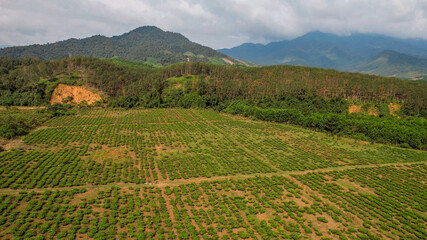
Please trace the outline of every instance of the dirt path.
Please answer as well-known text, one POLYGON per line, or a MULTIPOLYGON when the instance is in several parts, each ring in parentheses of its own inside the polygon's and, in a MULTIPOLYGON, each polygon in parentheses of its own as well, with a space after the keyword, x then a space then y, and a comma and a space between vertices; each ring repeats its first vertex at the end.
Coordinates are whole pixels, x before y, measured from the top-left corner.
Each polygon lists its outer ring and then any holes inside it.
POLYGON ((195 183, 199 183, 205 181, 216 181, 230 179, 245 179, 255 177, 289 176, 294 175, 302 175, 308 173, 335 171, 339 171, 351 169, 370 168, 380 167, 387 166, 401 166, 417 164, 427 164, 427 162, 409 162, 405 163, 389 163, 379 164, 359 165, 347 166, 333 167, 313 170, 299 171, 284 171, 272 173, 249 174, 243 175, 219 176, 207 178, 203 177, 199 178, 182 179, 174 180, 166 180, 158 181, 154 183, 144 183, 140 184, 130 183, 114 183, 103 185, 87 185, 68 187, 41 188, 35 189, 0 189, 0 194, 18 194, 19 192, 26 191, 42 192, 48 190, 70 190, 78 188, 94 189, 98 190, 107 189, 113 187, 117 187, 121 188, 128 187, 132 187, 134 188, 146 186, 154 186, 158 187, 163 188, 167 186, 175 186, 183 184, 195 183))

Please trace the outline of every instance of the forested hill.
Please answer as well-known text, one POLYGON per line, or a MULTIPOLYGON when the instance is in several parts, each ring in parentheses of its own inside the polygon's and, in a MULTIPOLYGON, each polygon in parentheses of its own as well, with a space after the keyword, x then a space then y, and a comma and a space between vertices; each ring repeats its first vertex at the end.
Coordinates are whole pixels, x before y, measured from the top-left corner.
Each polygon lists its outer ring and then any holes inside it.
POLYGON ((204 104, 210 105, 229 100, 239 100, 243 99, 267 101, 280 101, 294 95, 300 100, 314 96, 319 96, 323 98, 342 98, 351 101, 387 102, 392 101, 404 102, 405 109, 412 114, 419 114, 427 116, 427 84, 423 82, 410 82, 393 78, 389 78, 356 73, 351 73, 325 69, 294 66, 275 66, 261 67, 223 66, 204 63, 190 63, 176 64, 161 68, 152 68, 140 65, 83 57, 70 58, 52 61, 44 61, 32 59, 12 59, 0 57, 0 105, 37 105, 48 104, 53 89, 59 82, 72 85, 83 84, 99 89, 111 99, 134 96, 147 103, 157 106, 162 106, 165 102, 172 101, 192 92, 199 96, 203 97, 204 104), (171 78, 178 78, 180 88, 169 88, 171 78))
MULTIPOLYGON (((95 105, 126 108, 141 107, 148 108, 171 107, 196 108, 211 108, 219 111, 253 117, 261 120, 290 123, 321 131, 353 137, 364 140, 395 144, 404 147, 427 150, 427 84, 424 80, 415 82, 355 73, 349 73, 326 69, 291 66, 250 67, 234 66, 223 66, 205 63, 182 63, 160 68, 148 67, 141 63, 135 64, 121 60, 102 60, 94 58, 80 57, 49 61, 30 59, 11 59, 0 57, 0 105, 10 106, 49 105, 58 87, 64 89, 64 85, 81 85, 85 88, 94 90, 102 98, 95 105), (377 117, 364 115, 359 110, 356 114, 350 114, 350 107, 365 108, 377 117), (398 105, 397 114, 392 109, 398 105)), ((80 107, 88 106, 83 102, 73 103, 74 95, 62 97, 61 102, 75 104, 80 107)), ((5 128, 9 133, 10 126, 5 128)))
POLYGON ((82 39, 71 39, 49 44, 12 47, 0 49, 0 56, 13 57, 13 58, 32 57, 38 58, 44 60, 60 59, 72 56, 84 56, 100 58, 112 58, 116 57, 121 59, 135 61, 144 62, 155 65, 168 65, 174 63, 187 61, 187 57, 191 61, 206 62, 210 62, 226 64, 230 62, 239 63, 232 58, 227 56, 212 49, 190 41, 185 37, 179 33, 167 32, 153 26, 144 26, 119 36, 109 37, 98 35, 82 39), (225 62, 223 58, 230 60, 225 62))

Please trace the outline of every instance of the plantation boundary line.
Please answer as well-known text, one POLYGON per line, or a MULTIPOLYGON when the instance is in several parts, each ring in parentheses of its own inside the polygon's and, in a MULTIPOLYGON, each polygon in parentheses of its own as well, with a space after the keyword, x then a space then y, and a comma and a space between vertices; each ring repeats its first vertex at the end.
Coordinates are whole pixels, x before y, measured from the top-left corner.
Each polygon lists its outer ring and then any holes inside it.
POLYGON ((159 181, 155 183, 142 183, 138 184, 130 183, 112 183, 104 185, 87 185, 68 187, 39 188, 35 189, 12 189, 8 188, 4 189, 0 189, 0 194, 16 194, 20 192, 41 192, 49 190, 53 191, 58 190, 67 190, 78 189, 82 188, 99 190, 106 189, 113 187, 134 187, 132 188, 147 186, 153 186, 162 188, 168 186, 174 186, 183 184, 196 183, 207 181, 216 181, 228 179, 244 179, 256 177, 288 176, 295 175, 303 175, 303 174, 320 172, 339 171, 353 169, 372 168, 388 166, 402 166, 420 164, 427 164, 427 161, 421 161, 417 162, 395 163, 372 164, 366 165, 359 165, 345 166, 325 168, 312 170, 298 171, 283 171, 272 173, 266 173, 246 174, 240 175, 222 176, 218 176, 209 178, 201 177, 203 178, 180 179, 173 180, 159 181))

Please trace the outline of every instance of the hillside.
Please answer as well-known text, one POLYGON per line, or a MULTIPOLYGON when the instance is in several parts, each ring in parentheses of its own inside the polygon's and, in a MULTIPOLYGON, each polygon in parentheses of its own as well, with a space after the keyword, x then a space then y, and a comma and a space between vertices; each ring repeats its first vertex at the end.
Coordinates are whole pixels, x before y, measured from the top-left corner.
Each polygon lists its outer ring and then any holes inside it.
POLYGON ((400 78, 409 79, 427 79, 427 59, 423 59, 400 53, 388 50, 382 52, 378 55, 373 58, 368 62, 357 68, 357 71, 360 72, 371 74, 387 76, 392 76, 400 78))
POLYGON ((388 98, 399 100, 404 100, 416 95, 418 91, 425 91, 426 84, 407 82, 393 78, 389 78, 317 68, 293 66, 270 66, 253 68, 234 66, 222 66, 204 63, 189 63, 177 64, 162 68, 152 68, 145 65, 132 64, 129 62, 104 60, 84 57, 77 57, 51 61, 44 61, 33 59, 27 59, 17 60, 5 58, 0 58, 0 70, 1 90, 19 93, 30 92, 35 95, 37 86, 48 86, 54 82, 71 82, 93 86, 111 97, 130 95, 139 95, 155 89, 161 92, 168 78, 179 77, 187 75, 196 75, 198 82, 203 82, 203 85, 193 85, 192 89, 203 88, 204 94, 220 96, 225 99, 241 98, 254 99, 261 99, 267 97, 279 98, 291 94, 298 94, 302 89, 324 97, 341 97, 358 100, 383 100, 388 98))
POLYGON ((13 57, 13 58, 34 57, 45 60, 59 59, 74 56, 84 56, 100 58, 117 58, 134 61, 143 62, 154 65, 168 65, 173 63, 190 61, 207 62, 213 62, 221 64, 229 64, 229 62, 240 64, 236 60, 212 49, 190 41, 180 33, 166 32, 156 27, 150 26, 146 26, 138 28, 119 36, 107 37, 98 35, 82 39, 71 39, 49 44, 11 47, 0 49, 0 56, 13 57))
MULTIPOLYGON (((309 66, 334 69, 346 71, 351 71, 370 60, 377 55, 386 50, 389 50, 421 58, 427 58, 427 40, 402 39, 394 38, 381 35, 369 34, 353 34, 349 36, 341 36, 318 32, 312 32, 303 36, 290 40, 269 43, 265 45, 246 43, 230 49, 223 49, 217 50, 233 57, 246 60, 263 65, 274 65, 279 64, 309 66)), ((397 74, 389 71, 385 71, 380 74, 387 76, 391 76, 397 74)), ((404 75, 406 72, 398 72, 397 75, 404 75)))
POLYGON ((419 149, 427 149, 427 141, 425 129, 425 119, 427 115, 427 82, 413 82, 390 78, 315 68, 292 66, 275 66, 251 68, 239 66, 224 66, 202 63, 187 63, 158 68, 117 64, 113 62, 98 59, 78 57, 53 61, 0 59, 1 72, 0 105, 34 106, 47 105, 53 102, 68 102, 85 106, 90 102, 99 106, 119 107, 128 109, 137 107, 154 108, 179 107, 188 108, 209 108, 235 114, 240 114, 267 121, 286 122, 329 133, 349 136, 359 139, 392 144, 419 149), (355 104, 367 110, 355 115, 349 115, 350 104, 355 104), (89 92, 81 88, 66 87, 60 84, 79 86, 96 90, 89 92), (390 109, 390 104, 399 110, 397 114, 390 109), (367 112, 378 117, 363 116, 363 112, 367 112), (59 96, 56 100, 52 102, 52 96, 59 96), (102 99, 95 97, 98 91, 102 99))
POLYGON ((49 103, 54 87, 59 83, 71 85, 84 84, 99 90, 112 99, 120 97, 136 96, 155 105, 161 105, 165 94, 177 95, 173 98, 181 98, 186 94, 192 91, 196 91, 198 95, 203 95, 212 100, 208 105, 216 105, 223 101, 244 99, 256 101, 265 101, 262 99, 272 99, 280 101, 290 98, 303 99, 318 96, 325 98, 343 98, 354 101, 363 101, 384 102, 393 100, 402 102, 415 113, 427 112, 427 84, 419 82, 408 82, 394 78, 390 78, 316 68, 292 66, 273 66, 252 68, 235 66, 222 66, 203 63, 192 63, 178 64, 162 68, 154 68, 122 61, 108 61, 91 58, 78 57, 51 61, 45 61, 30 59, 17 60, 0 57, 0 105, 41 105, 49 103), (184 83, 188 85, 186 92, 177 88, 171 92, 166 91, 169 78, 188 76, 195 75, 195 81, 184 83))

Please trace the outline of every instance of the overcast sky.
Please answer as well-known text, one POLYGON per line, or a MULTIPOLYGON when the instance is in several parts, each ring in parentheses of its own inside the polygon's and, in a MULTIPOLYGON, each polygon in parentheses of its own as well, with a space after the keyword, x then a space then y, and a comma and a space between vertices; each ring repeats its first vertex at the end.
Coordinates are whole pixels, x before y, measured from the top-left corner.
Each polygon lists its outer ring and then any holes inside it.
POLYGON ((0 45, 24 45, 59 41, 73 37, 82 38, 98 34, 107 36, 120 35, 140 26, 153 25, 169 31, 178 32, 195 42, 215 48, 232 47, 245 42, 265 43, 277 40, 292 39, 314 30, 340 34, 348 34, 352 32, 367 33, 378 33, 405 38, 427 38, 427 0, 198 0, 39 0, 0 0, 0 45))

